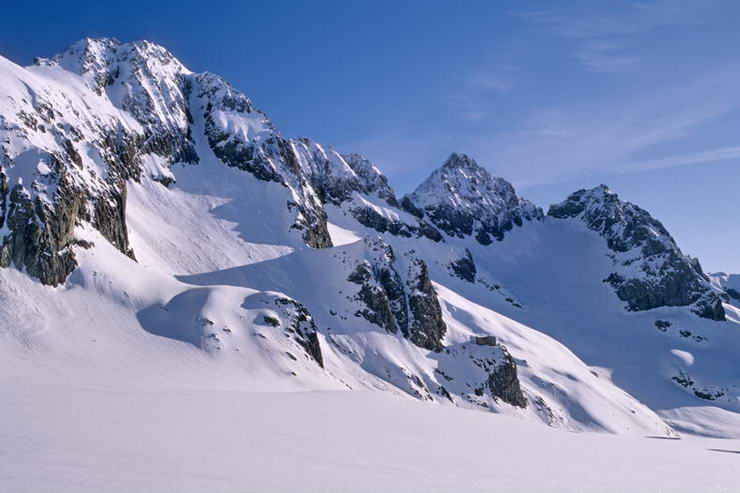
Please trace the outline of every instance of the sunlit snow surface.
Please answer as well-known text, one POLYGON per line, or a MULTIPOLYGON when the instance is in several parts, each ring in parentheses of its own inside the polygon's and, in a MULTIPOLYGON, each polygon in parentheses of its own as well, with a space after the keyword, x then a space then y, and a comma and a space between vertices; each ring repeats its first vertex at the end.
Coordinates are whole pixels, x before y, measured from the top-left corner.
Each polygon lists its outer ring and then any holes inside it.
POLYGON ((251 392, 139 385, 115 386, 50 380, 18 383, 2 377, 3 398, 0 403, 0 484, 5 492, 40 492, 155 491, 160 492, 297 491, 557 491, 561 492, 672 491, 738 491, 739 485, 740 441, 690 437, 679 440, 563 431, 506 417, 425 404, 379 392, 251 392))

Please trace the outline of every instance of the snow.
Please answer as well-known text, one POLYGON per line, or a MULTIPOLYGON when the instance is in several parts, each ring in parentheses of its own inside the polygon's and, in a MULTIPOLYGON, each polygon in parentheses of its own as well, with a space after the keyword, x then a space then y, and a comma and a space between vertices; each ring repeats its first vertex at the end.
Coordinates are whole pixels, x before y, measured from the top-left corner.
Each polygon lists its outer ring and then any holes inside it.
POLYGON ((740 441, 691 437, 677 440, 589 433, 570 433, 505 417, 429 405, 376 392, 250 392, 193 388, 166 388, 142 385, 119 387, 55 381, 37 372, 40 381, 19 383, 0 376, 4 397, 0 402, 0 482, 4 491, 79 492, 110 490, 178 492, 215 491, 563 491, 737 491, 740 487, 737 468, 740 441))
POLYGON ((345 229, 333 223, 329 222, 327 226, 334 246, 340 246, 350 244, 360 240, 363 238, 351 230, 345 229))

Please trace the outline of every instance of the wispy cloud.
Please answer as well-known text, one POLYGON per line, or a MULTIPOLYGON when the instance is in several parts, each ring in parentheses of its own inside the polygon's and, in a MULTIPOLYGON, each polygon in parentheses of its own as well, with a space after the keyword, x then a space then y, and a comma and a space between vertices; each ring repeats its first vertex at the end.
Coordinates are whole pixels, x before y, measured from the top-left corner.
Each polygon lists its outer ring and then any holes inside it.
POLYGON ((575 9, 567 15, 558 12, 563 9, 521 12, 516 15, 542 31, 564 39, 571 45, 572 56, 585 70, 601 73, 611 73, 624 72, 636 69, 640 66, 641 58, 634 42, 635 38, 662 28, 694 25, 704 21, 704 15, 710 8, 707 2, 662 0, 629 3, 621 2, 609 9, 609 3, 594 2, 572 4, 587 8, 575 9), (598 10, 589 10, 595 6, 599 6, 598 10))
POLYGON ((467 121, 481 121, 491 117, 495 99, 515 90, 515 69, 511 66, 498 65, 487 69, 479 69, 456 78, 451 83, 440 89, 441 97, 455 112, 458 118, 467 121))
POLYGON ((730 65, 671 87, 658 87, 647 89, 638 96, 629 94, 606 101, 595 101, 585 104, 533 111, 510 130, 493 136, 481 135, 472 136, 461 146, 476 156, 494 172, 523 185, 533 185, 565 180, 588 173, 617 172, 687 164, 691 160, 705 162, 733 157, 734 147, 703 151, 694 155, 669 158, 651 157, 657 147, 690 138, 714 124, 722 117, 740 111, 740 98, 735 87, 735 81, 740 79, 740 65, 730 65))
POLYGON ((616 167, 616 170, 620 172, 629 172, 668 168, 678 166, 715 162, 740 158, 740 146, 726 147, 700 152, 649 160, 626 163, 616 167))
POLYGON ((375 161, 403 191, 417 184, 452 151, 468 153, 494 173, 512 181, 518 186, 539 185, 586 177, 740 158, 740 149, 733 140, 722 142, 716 136, 725 117, 740 114, 740 92, 736 89, 740 74, 740 63, 725 63, 721 54, 700 59, 694 53, 693 61, 669 66, 650 63, 645 47, 661 36, 668 43, 653 51, 655 56, 673 55, 669 40, 682 33, 681 28, 707 19, 705 4, 656 0, 632 4, 620 3, 624 8, 615 11, 600 9, 578 15, 556 15, 551 12, 526 13, 528 22, 545 32, 545 36, 526 37, 518 30, 515 42, 505 38, 505 46, 517 48, 501 56, 492 49, 492 61, 469 72, 453 75, 424 106, 424 114, 403 120, 383 120, 376 131, 360 141, 348 143, 346 149, 362 151, 375 161), (583 71, 561 66, 570 56, 589 72, 619 73, 621 77, 584 77, 583 71), (565 42, 552 43, 551 34, 565 42))
POLYGON ((601 73, 615 73, 631 71, 639 67, 641 63, 641 59, 637 56, 628 55, 624 54, 625 48, 623 44, 601 40, 585 42, 574 51, 574 57, 580 64, 590 71, 601 73))

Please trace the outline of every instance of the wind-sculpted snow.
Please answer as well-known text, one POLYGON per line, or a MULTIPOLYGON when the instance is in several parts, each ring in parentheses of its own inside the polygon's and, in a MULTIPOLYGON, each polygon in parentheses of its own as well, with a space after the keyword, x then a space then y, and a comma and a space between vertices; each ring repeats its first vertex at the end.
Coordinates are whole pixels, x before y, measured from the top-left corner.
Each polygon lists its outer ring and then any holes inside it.
POLYGON ((386 177, 365 157, 340 152, 306 138, 286 139, 248 97, 214 73, 192 73, 164 48, 149 42, 122 43, 112 39, 87 39, 58 55, 23 69, 0 57, 0 266, 0 295, 0 364, 37 359, 40 365, 59 366, 73 378, 118 375, 119 368, 137 368, 136 380, 155 379, 250 390, 372 389, 386 391, 439 404, 509 414, 567 429, 676 436, 674 428, 729 437, 740 427, 737 375, 739 310, 731 278, 714 278, 712 287, 696 261, 683 256, 666 230, 645 212, 605 191, 578 192, 545 217, 540 209, 518 196, 508 182, 492 176, 467 156, 454 154, 413 193, 399 202, 386 177))
POLYGON ((714 320, 725 320, 725 315, 721 298, 711 286, 697 259, 683 255, 673 239, 660 222, 651 217, 649 213, 631 203, 622 201, 605 186, 601 185, 591 190, 581 190, 569 196, 567 200, 550 208, 548 215, 560 219, 576 218, 606 239, 616 270, 606 279, 615 289, 620 298, 627 303, 630 310, 645 310, 663 306, 693 306, 693 311, 700 316, 714 320))

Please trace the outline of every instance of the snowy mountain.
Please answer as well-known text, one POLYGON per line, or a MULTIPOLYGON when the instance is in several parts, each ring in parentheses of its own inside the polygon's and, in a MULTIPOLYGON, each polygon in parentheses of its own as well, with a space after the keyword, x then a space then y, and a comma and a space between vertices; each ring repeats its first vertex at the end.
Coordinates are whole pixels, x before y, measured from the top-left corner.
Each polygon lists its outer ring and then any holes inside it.
POLYGON ((438 404, 502 413, 564 429, 673 436, 684 430, 724 437, 740 436, 740 369, 740 315, 733 280, 705 274, 697 261, 684 255, 664 227, 647 213, 603 187, 577 191, 546 214, 466 155, 454 154, 412 193, 399 200, 384 175, 362 155, 341 153, 307 138, 287 139, 244 94, 216 75, 191 72, 163 47, 145 41, 125 43, 110 39, 84 39, 55 56, 22 68, 0 57, 0 323, 0 360, 5 373, 29 380, 66 379, 113 387, 149 382, 186 388, 272 390, 380 390, 438 404))
POLYGON ((713 289, 709 278, 703 271, 697 259, 683 255, 674 240, 661 224, 648 213, 634 204, 622 202, 605 184, 590 190, 581 190, 568 197, 565 201, 550 208, 548 215, 560 219, 579 219, 590 229, 605 238, 616 269, 606 280, 614 287, 619 298, 627 303, 630 310, 644 310, 665 306, 694 306, 693 311, 701 317, 716 320, 725 320, 725 314, 720 297, 721 290, 713 289))
POLYGON ((511 184, 500 178, 492 177, 487 171, 466 155, 452 154, 441 168, 436 170, 411 194, 403 199, 403 205, 406 210, 419 217, 428 216, 432 223, 449 235, 462 238, 473 235, 477 241, 483 245, 489 245, 494 240, 502 240, 506 231, 510 231, 515 226, 522 227, 525 221, 542 220, 544 215, 541 210, 529 202, 517 196, 511 184))

